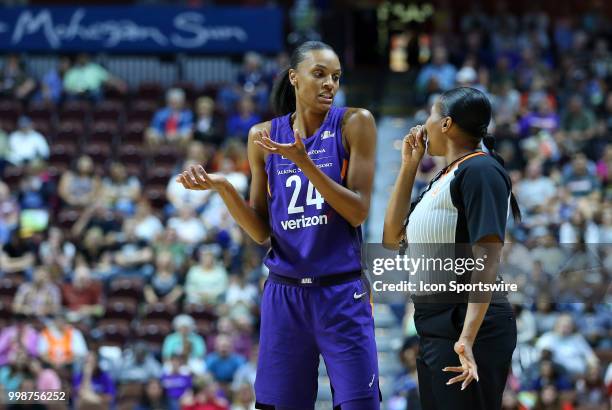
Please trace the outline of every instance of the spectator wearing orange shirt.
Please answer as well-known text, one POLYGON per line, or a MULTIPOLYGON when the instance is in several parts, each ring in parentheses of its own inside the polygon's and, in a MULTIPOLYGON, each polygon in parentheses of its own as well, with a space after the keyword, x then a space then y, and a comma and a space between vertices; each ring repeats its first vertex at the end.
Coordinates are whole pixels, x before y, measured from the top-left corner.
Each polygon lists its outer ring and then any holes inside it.
POLYGON ((57 368, 72 364, 83 360, 87 353, 87 346, 85 340, 81 331, 67 323, 63 315, 58 314, 47 325, 40 335, 38 350, 41 359, 57 368))

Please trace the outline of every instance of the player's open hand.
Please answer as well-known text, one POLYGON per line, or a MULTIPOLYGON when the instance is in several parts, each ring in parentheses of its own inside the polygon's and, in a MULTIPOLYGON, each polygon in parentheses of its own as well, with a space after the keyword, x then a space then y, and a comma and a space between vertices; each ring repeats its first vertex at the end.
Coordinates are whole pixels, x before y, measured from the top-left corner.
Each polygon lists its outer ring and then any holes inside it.
POLYGON ((419 163, 424 155, 426 147, 426 133, 424 125, 418 125, 411 128, 409 133, 403 138, 402 153, 402 159, 404 163, 419 163))
POLYGON ((208 174, 201 165, 194 165, 177 176, 176 181, 177 182, 182 184, 184 188, 195 190, 213 190, 215 191, 222 187, 226 180, 224 176, 216 174, 208 174))
POLYGON ((463 340, 459 340, 454 344, 454 349, 458 356, 461 364, 460 366, 451 366, 441 369, 445 372, 450 372, 461 373, 461 374, 450 379, 447 383, 448 386, 458 382, 462 382, 461 390, 464 390, 474 380, 479 381, 477 370, 477 366, 473 355, 472 344, 463 340))
POLYGON ((294 142, 286 144, 278 143, 272 140, 268 131, 266 130, 258 131, 254 140, 254 143, 261 147, 267 152, 273 154, 279 154, 297 164, 308 157, 303 141, 297 129, 294 132, 294 142))

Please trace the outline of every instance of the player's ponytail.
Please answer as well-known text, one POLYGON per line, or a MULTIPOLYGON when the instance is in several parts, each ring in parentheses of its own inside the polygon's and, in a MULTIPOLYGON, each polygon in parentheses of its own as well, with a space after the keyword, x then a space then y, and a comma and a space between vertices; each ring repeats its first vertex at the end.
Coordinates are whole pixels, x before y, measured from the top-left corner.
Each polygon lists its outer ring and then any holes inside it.
POLYGON ((290 83, 289 73, 291 69, 295 70, 300 62, 306 58, 306 53, 313 50, 327 49, 333 51, 333 48, 327 44, 319 41, 307 41, 298 46, 293 52, 290 59, 290 66, 280 72, 275 81, 271 94, 271 103, 274 113, 279 116, 288 114, 294 112, 296 108, 296 98, 294 85, 290 83))
POLYGON ((294 88, 289 79, 289 68, 285 68, 278 76, 274 84, 271 95, 271 102, 273 111, 277 115, 285 115, 296 110, 296 100, 294 88))
MULTIPOLYGON (((477 142, 481 141, 494 159, 504 166, 504 160, 495 150, 495 138, 486 132, 491 119, 492 110, 490 102, 484 93, 474 88, 466 87, 460 87, 444 92, 439 99, 439 106, 442 117, 450 116, 455 124, 467 134, 473 137, 477 142)), ((514 219, 517 221, 521 219, 521 213, 514 194, 511 191, 510 203, 514 219)))

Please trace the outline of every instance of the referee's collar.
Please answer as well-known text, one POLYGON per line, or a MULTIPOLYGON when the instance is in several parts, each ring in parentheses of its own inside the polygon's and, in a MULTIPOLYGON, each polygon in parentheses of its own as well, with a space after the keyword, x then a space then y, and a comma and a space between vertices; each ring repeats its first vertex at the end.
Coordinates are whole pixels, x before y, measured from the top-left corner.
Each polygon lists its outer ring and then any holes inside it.
POLYGON ((482 155, 486 155, 485 151, 478 149, 480 150, 475 150, 467 153, 457 158, 447 165, 442 171, 443 174, 447 172, 449 170, 456 164, 460 162, 468 157, 473 155, 475 154, 482 155))

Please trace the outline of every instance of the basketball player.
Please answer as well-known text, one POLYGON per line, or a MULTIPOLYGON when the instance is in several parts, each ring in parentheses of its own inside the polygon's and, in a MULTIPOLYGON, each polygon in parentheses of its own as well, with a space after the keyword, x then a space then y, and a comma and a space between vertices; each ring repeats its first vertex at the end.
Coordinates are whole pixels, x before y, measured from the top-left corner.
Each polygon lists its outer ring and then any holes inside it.
POLYGON ((330 379, 335 410, 379 410, 378 369, 369 285, 361 270, 361 225, 368 214, 375 162, 376 128, 372 115, 364 109, 335 107, 331 104, 339 86, 341 68, 338 57, 331 47, 321 42, 308 41, 292 53, 290 67, 281 75, 272 92, 272 103, 279 116, 271 121, 255 125, 249 132, 248 153, 252 176, 250 196, 251 206, 246 205, 235 189, 221 175, 207 174, 202 167, 193 167, 176 178, 186 189, 216 189, 239 225, 258 243, 271 239, 271 247, 264 261, 270 271, 262 296, 259 360, 255 385, 257 409, 300 410, 313 409, 316 398, 319 355, 324 359, 330 379))
MULTIPOLYGON (((463 87, 448 91, 442 94, 434 105, 424 126, 414 127, 404 139, 401 168, 390 200, 385 219, 383 242, 397 247, 403 238, 409 246, 424 246, 434 244, 467 244, 474 258, 489 256, 483 270, 489 284, 495 281, 501 248, 504 239, 509 203, 516 218, 520 218, 520 212, 511 191, 511 183, 500 156, 494 150, 494 140, 486 134, 491 115, 491 106, 486 96, 476 89, 463 87), (423 194, 410 206, 410 197, 418 167, 426 149, 431 156, 444 156, 448 164, 430 183, 423 194), (482 141, 488 150, 488 154, 479 149, 482 141)), ((424 410, 501 410, 502 395, 516 342, 516 322, 505 293, 470 293, 467 302, 453 303, 436 294, 415 292, 413 299, 415 306, 414 320, 420 339, 420 350, 417 365, 420 399, 424 410)), ((450 272, 458 280, 462 280, 455 273, 450 272)), ((434 275, 424 280, 434 281, 434 275)))

